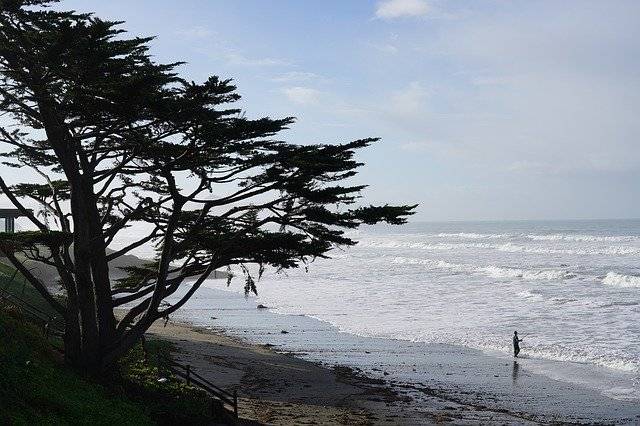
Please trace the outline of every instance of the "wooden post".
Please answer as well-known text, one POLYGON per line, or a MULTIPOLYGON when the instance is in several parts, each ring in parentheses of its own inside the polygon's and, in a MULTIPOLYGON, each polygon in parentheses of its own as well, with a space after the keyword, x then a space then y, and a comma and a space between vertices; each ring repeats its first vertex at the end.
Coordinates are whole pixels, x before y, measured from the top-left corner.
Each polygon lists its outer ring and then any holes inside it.
POLYGON ((233 393, 234 407, 234 414, 236 421, 238 418, 238 411, 237 394, 237 390, 234 389, 233 393))
POLYGON ((191 384, 190 371, 190 365, 187 365, 186 368, 186 379, 187 385, 189 385, 191 384))

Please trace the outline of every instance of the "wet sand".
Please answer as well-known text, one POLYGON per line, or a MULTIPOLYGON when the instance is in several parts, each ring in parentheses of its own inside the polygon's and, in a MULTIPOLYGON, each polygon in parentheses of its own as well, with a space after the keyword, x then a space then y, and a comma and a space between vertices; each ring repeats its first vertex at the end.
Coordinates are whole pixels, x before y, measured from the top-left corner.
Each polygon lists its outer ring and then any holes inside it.
POLYGON ((450 422, 457 424, 535 424, 519 415, 490 410, 482 406, 461 404, 432 394, 418 402, 407 394, 416 391, 423 393, 423 389, 394 389, 383 380, 369 378, 357 371, 346 367, 327 368, 319 364, 301 359, 291 354, 277 352, 268 346, 251 344, 219 333, 185 324, 170 321, 166 326, 161 322, 156 323, 149 332, 150 337, 160 338, 174 343, 176 349, 174 356, 179 362, 190 365, 196 372, 224 389, 239 391, 239 415, 245 423, 257 422, 263 424, 287 425, 296 424, 337 424, 354 425, 377 424, 402 424, 411 425, 450 422))
MULTIPOLYGON (((257 307, 254 299, 245 299, 239 294, 203 287, 188 304, 175 314, 167 329, 154 328, 153 332, 176 342, 180 352, 177 357, 205 371, 208 378, 238 391, 243 400, 241 412, 245 417, 271 424, 356 424, 360 422, 375 424, 432 424, 442 422, 457 424, 541 424, 558 423, 591 424, 640 424, 640 404, 636 401, 623 401, 610 398, 591 388, 557 380, 535 373, 541 361, 524 357, 515 361, 509 356, 491 356, 480 351, 456 346, 356 336, 340 332, 331 325, 306 316, 277 314, 257 307), (353 367, 336 369, 336 365, 353 367)), ((564 368, 581 369, 586 366, 565 363, 564 368)), ((608 374, 604 369, 597 374, 608 374)))

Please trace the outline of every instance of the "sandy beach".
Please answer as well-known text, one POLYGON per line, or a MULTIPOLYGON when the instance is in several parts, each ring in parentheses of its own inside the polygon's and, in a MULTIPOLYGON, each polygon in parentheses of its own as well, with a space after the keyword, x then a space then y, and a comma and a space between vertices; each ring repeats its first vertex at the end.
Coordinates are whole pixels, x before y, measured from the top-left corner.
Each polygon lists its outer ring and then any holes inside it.
MULTIPOLYGON (((517 361, 458 346, 364 337, 340 332, 328 324, 306 316, 277 314, 257 307, 254 299, 246 299, 239 294, 204 287, 190 303, 164 327, 161 322, 152 328, 151 334, 176 343, 176 358, 194 367, 199 373, 226 389, 237 389, 240 399, 240 415, 245 419, 268 424, 432 424, 447 422, 454 424, 636 424, 640 419, 640 408, 636 402, 610 398, 591 388, 553 379, 533 372, 540 367, 539 361, 525 357, 517 361)), ((584 366, 567 364, 566 368, 580 369, 584 366)))
POLYGON ((371 418, 369 413, 363 409, 364 402, 372 395, 392 401, 396 399, 387 389, 374 383, 359 379, 349 372, 332 371, 310 362, 276 352, 265 346, 251 345, 230 337, 178 323, 170 322, 166 327, 156 322, 149 335, 173 342, 177 350, 174 355, 179 362, 189 365, 201 375, 225 389, 236 389, 239 394, 239 416, 246 421, 275 424, 319 424, 323 423, 368 424, 371 418))
POLYGON ((291 354, 275 352, 270 346, 250 344, 223 334, 181 323, 170 321, 166 326, 161 322, 156 323, 149 332, 149 336, 166 340, 175 343, 175 358, 182 363, 189 365, 202 376, 228 390, 237 390, 239 394, 239 415, 245 424, 253 423, 282 425, 301 424, 337 424, 354 425, 377 424, 434 424, 442 422, 454 422, 458 424, 535 424, 517 414, 489 410, 485 407, 461 404, 434 395, 430 396, 428 405, 421 401, 420 406, 406 393, 393 388, 382 380, 369 378, 355 370, 345 367, 327 368, 319 364, 301 359, 291 354))

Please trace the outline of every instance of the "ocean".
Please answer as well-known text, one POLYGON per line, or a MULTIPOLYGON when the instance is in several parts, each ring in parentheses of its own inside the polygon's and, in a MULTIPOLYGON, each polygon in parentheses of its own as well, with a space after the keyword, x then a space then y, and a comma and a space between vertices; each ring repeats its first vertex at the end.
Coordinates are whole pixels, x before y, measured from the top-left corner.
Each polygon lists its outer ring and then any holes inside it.
MULTIPOLYGON (((550 360, 602 366, 621 377, 617 385, 603 390, 618 398, 640 398, 637 378, 640 374, 640 220, 603 220, 599 221, 489 222, 413 223, 401 227, 373 226, 356 232, 353 237, 360 242, 357 246, 334 251, 330 260, 315 260, 308 268, 278 273, 267 271, 259 283, 257 301, 278 313, 309 316, 332 324, 341 331, 361 336, 460 345, 497 354, 510 355, 513 331, 517 330, 522 339, 522 356, 550 360)), ((239 290, 242 280, 239 276, 230 289, 239 290)), ((562 379, 561 363, 559 371, 546 372, 562 379)), ((224 284, 218 281, 211 284, 223 289, 224 284)))
MULTIPOLYGON (((595 221, 543 221, 413 223, 402 226, 369 226, 351 234, 359 243, 355 246, 331 252, 332 259, 317 259, 305 268, 278 273, 267 270, 258 284, 258 296, 249 298, 250 303, 266 305, 274 313, 318 319, 346 334, 400 341, 453 345, 476 349, 495 357, 511 359, 511 338, 516 329, 523 340, 521 356, 527 361, 526 368, 554 379, 589 386, 608 397, 623 400, 640 400, 640 220, 599 220, 595 221)), ((207 287, 241 293, 243 284, 242 276, 237 276, 228 289, 224 280, 209 280, 207 287)), ((191 320, 204 324, 203 318, 192 318, 201 312, 193 309, 191 320)))

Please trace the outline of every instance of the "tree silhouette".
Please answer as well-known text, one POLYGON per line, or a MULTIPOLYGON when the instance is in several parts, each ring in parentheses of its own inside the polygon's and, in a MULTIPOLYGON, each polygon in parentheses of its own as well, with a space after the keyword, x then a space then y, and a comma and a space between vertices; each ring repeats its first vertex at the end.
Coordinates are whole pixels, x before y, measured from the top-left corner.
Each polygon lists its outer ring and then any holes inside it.
MULTIPOLYGON (((294 145, 277 139, 277 134, 295 121, 291 119, 248 119, 232 104, 240 98, 231 81, 212 77, 202 83, 187 82, 175 72, 180 63, 157 64, 148 55, 149 38, 126 38, 120 22, 104 21, 92 15, 51 10, 51 0, 3 0, 0 12, 0 110, 3 116, 0 131, 0 143, 10 147, 3 165, 36 170, 43 183, 8 183, 0 178, 2 192, 39 230, 0 236, 0 250, 65 319, 65 356, 68 363, 92 375, 108 368, 141 337, 153 322, 180 309, 216 268, 253 263, 291 269, 318 257, 326 257, 335 246, 356 244, 343 230, 380 222, 402 224, 416 206, 358 206, 362 186, 349 185, 345 182, 361 164, 354 159, 355 150, 368 146, 377 139, 364 139, 338 145, 294 145), (152 262, 127 268, 128 276, 116 282, 110 278, 109 263, 144 244, 155 244, 157 255, 152 262), (55 267, 65 298, 61 301, 23 265, 29 258, 55 267), (112 252, 106 248, 130 227, 142 223, 149 232, 128 246, 112 252), (49 227, 24 206, 23 199, 38 203, 53 225, 49 227), (166 302, 189 279, 192 285, 173 305, 166 302), (129 306, 127 313, 117 321, 113 309, 129 306)), ((247 273, 245 290, 256 292, 254 276, 247 273)))

